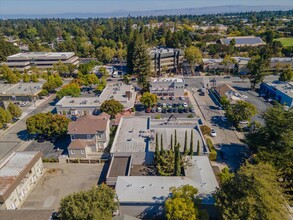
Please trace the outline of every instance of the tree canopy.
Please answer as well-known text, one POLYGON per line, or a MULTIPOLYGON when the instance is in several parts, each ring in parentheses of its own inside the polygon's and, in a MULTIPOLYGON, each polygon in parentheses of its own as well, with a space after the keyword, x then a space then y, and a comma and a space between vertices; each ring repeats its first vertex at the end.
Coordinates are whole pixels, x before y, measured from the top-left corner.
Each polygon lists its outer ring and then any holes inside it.
POLYGON ((104 184, 103 184, 86 191, 76 192, 65 197, 61 200, 60 205, 60 218, 68 220, 107 220, 112 218, 112 214, 117 208, 117 204, 115 201, 115 191, 111 188, 104 184))
POLYGON ((65 96, 69 96, 76 97, 80 96, 80 92, 81 93, 79 85, 75 83, 71 83, 67 85, 66 85, 63 87, 56 93, 58 98, 60 99, 65 96))
POLYGON ((112 118, 116 116, 115 115, 122 112, 124 108, 124 107, 119 101, 112 99, 111 100, 107 100, 102 103, 100 110, 103 112, 105 112, 109 114, 112 118))
POLYGON ((200 64, 202 61, 202 54, 199 48, 198 48, 194 46, 191 46, 185 49, 185 57, 187 61, 188 61, 191 66, 192 73, 194 73, 194 70, 195 64, 200 64))
POLYGON ((141 96, 140 101, 140 102, 149 108, 150 107, 154 106, 157 102, 158 99, 156 94, 153 94, 149 92, 146 92, 141 96))
POLYGON ((13 118, 19 118, 21 116, 22 112, 19 106, 16 105, 11 102, 9 102, 8 106, 8 110, 13 118))

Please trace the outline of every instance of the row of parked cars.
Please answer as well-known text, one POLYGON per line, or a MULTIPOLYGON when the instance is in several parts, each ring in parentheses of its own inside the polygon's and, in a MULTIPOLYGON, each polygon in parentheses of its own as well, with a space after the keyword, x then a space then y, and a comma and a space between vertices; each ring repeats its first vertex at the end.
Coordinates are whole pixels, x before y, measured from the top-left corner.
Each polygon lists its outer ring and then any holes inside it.
POLYGON ((167 103, 168 104, 164 103, 162 104, 158 103, 157 105, 152 108, 148 108, 146 109, 146 113, 168 113, 166 112, 171 113, 194 113, 195 111, 193 107, 192 106, 188 106, 187 103, 182 103, 177 104, 175 103, 171 104, 167 103))

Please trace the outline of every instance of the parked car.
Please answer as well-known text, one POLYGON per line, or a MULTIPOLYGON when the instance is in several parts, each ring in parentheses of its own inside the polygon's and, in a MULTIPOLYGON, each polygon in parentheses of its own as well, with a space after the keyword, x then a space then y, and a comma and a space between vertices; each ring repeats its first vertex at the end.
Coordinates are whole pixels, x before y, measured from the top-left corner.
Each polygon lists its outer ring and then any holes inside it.
POLYGON ((20 106, 22 107, 25 107, 28 103, 29 102, 23 102, 23 104, 22 102, 20 106))
POLYGON ((162 113, 167 113, 167 108, 163 108, 162 111, 162 113))
POLYGON ((185 97, 184 96, 180 96, 179 99, 181 100, 185 100, 185 97))
POLYGON ((199 96, 200 95, 201 96, 205 96, 205 92, 200 92, 199 96))
POLYGON ((151 109, 151 113, 155 113, 156 112, 156 108, 155 107, 151 109))
POLYGON ((189 111, 189 109, 187 108, 185 108, 183 109, 184 113, 188 113, 189 111))
POLYGON ((161 100, 166 100, 166 97, 165 96, 161 96, 161 100))
POLYGON ((158 107, 162 107, 163 105, 161 103, 157 103, 156 107, 157 106, 158 107))
POLYGON ((178 113, 183 113, 183 108, 178 108, 178 113))
POLYGON ((172 113, 173 111, 173 109, 172 108, 168 108, 167 112, 168 110, 168 113, 172 113))
POLYGON ((164 108, 168 107, 167 106, 166 103, 163 103, 162 106, 164 108))
POLYGON ((161 107, 157 107, 157 112, 160 113, 162 112, 162 108, 161 107))
POLYGON ((151 112, 151 108, 147 108, 145 111, 146 113, 150 113, 151 112))
POLYGON ((176 108, 177 106, 178 108, 178 104, 174 103, 173 102, 172 107, 176 108))
POLYGON ((216 137, 217 135, 215 129, 211 129, 210 136, 212 137, 216 137))
POLYGON ((188 107, 188 105, 185 101, 183 104, 183 107, 188 107))
POLYGON ((171 95, 170 100, 175 100, 175 98, 176 97, 172 96, 171 95))
POLYGON ((168 103, 166 104, 168 108, 172 108, 172 104, 170 103, 168 103))
POLYGON ((232 77, 230 76, 224 76, 224 79, 230 79, 232 77))
POLYGON ((178 108, 173 108, 173 113, 178 113, 178 108))
POLYGON ((192 107, 190 107, 189 110, 191 113, 195 113, 195 109, 192 107))

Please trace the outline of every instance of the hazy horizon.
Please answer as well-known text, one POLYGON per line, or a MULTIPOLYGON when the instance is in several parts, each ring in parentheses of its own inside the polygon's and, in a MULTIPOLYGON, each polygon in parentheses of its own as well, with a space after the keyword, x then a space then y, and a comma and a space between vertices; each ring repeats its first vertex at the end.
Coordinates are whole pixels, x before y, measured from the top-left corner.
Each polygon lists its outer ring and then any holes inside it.
POLYGON ((280 0, 277 2, 274 0, 261 1, 263 0, 243 0, 240 2, 236 2, 233 0, 209 0, 205 1, 193 0, 126 0, 0 0, 0 14, 4 15, 15 14, 20 14, 27 15, 34 14, 38 15, 43 14, 81 13, 108 13, 120 11, 146 11, 155 10, 178 9, 191 8, 210 7, 230 5, 260 6, 263 5, 293 6, 293 0, 280 0))

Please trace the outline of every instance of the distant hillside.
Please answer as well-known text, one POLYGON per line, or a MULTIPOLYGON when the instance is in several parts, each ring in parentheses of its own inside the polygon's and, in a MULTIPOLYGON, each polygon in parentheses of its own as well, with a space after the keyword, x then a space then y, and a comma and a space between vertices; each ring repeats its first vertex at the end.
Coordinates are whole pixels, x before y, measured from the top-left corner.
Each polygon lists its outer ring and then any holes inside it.
POLYGON ((103 18, 116 17, 125 17, 129 15, 134 16, 148 16, 171 15, 182 15, 186 14, 199 15, 208 14, 231 13, 243 12, 258 11, 269 11, 284 10, 288 10, 293 9, 293 6, 271 5, 255 6, 233 5, 228 5, 226 6, 208 7, 194 8, 172 9, 159 10, 143 11, 118 11, 107 13, 73 13, 51 14, 0 14, 0 19, 17 18, 80 18, 99 17, 103 18))

